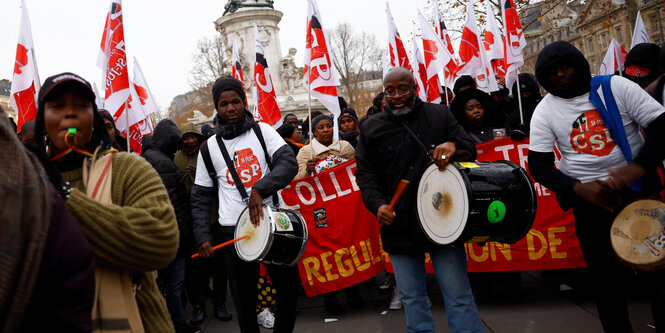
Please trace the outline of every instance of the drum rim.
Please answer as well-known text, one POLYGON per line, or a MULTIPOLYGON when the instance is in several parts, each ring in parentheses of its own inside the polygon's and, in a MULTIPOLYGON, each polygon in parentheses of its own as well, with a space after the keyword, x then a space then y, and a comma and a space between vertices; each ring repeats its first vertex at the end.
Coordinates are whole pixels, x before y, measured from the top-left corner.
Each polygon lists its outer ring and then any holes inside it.
POLYGON ((303 255, 307 245, 308 241, 308 227, 306 222, 302 216, 299 211, 290 209, 282 208, 278 208, 278 210, 286 210, 294 213, 300 221, 303 226, 303 243, 299 252, 295 259, 289 264, 274 263, 272 264, 285 265, 291 267, 295 265, 299 262, 303 255))
MULTIPOLYGON (((451 162, 444 172, 449 170, 447 169, 452 166, 454 170, 450 172, 456 172, 463 181, 463 187, 466 192, 466 198, 464 198, 465 205, 462 216, 463 220, 456 230, 461 230, 456 238, 446 243, 435 240, 430 237, 430 235, 423 224, 421 214, 419 210, 421 198, 420 198, 419 194, 416 199, 416 209, 417 215, 421 229, 427 238, 430 241, 438 245, 449 245, 458 241, 464 233, 464 229, 468 221, 470 208, 469 195, 471 191, 468 177, 458 169, 464 168, 459 163, 455 162, 451 162)), ((434 163, 425 170, 421 176, 418 187, 418 190, 420 190, 426 175, 432 172, 432 168, 438 170, 438 168, 434 163)), ((458 232, 456 231, 453 235, 458 232)))
MULTIPOLYGON (((234 247, 239 258, 244 261, 251 262, 257 262, 261 261, 265 257, 272 245, 274 236, 275 228, 275 224, 274 219, 272 215, 272 210, 269 205, 263 204, 262 207, 268 210, 268 219, 267 219, 269 223, 268 238, 263 249, 260 253, 257 258, 248 260, 243 257, 239 248, 241 242, 235 242, 234 247)), ((246 207, 241 213, 238 218, 236 222, 236 226, 234 232, 234 238, 239 238, 238 231, 239 231, 238 226, 242 217, 245 212, 249 210, 249 207, 246 207)))

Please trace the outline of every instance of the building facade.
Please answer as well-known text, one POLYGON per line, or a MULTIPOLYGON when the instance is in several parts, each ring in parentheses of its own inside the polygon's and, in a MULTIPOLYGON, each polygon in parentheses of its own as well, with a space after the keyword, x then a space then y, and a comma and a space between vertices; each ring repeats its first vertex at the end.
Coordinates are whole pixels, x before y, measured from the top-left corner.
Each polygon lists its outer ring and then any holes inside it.
POLYGON ((583 53, 589 62, 592 73, 597 73, 602 62, 610 42, 614 38, 629 52, 637 11, 640 11, 651 42, 657 44, 663 43, 663 36, 661 19, 665 17, 665 6, 662 0, 636 0, 634 8, 630 8, 625 5, 613 5, 610 0, 587 0, 584 5, 578 0, 567 3, 563 1, 554 3, 548 2, 540 2, 528 8, 522 18, 527 45, 523 52, 525 62, 520 71, 534 73, 536 60, 541 50, 549 43, 561 40, 570 42, 583 53))

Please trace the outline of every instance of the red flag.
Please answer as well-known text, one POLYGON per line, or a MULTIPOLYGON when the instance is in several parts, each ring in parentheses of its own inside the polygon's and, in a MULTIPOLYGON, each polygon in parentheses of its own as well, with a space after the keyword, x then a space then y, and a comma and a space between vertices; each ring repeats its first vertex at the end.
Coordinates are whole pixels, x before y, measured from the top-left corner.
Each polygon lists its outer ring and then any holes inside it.
POLYGON ((123 132, 132 124, 127 124, 127 117, 125 114, 125 105, 130 95, 130 82, 127 67, 127 60, 125 47, 121 0, 111 0, 110 8, 107 17, 103 33, 97 64, 103 71, 103 80, 105 87, 105 106, 113 115, 117 128, 123 132))
MULTIPOLYGON (((244 83, 244 78, 239 53, 237 46, 236 38, 234 37, 233 41, 232 56, 232 76, 237 79, 242 83, 243 89, 246 91, 244 83)), ((245 107, 248 109, 249 105, 247 101, 247 97, 245 95, 245 107)))
POLYGON ((624 64, 627 54, 626 50, 613 38, 611 41, 602 63, 601 64, 599 70, 598 75, 609 75, 613 74, 618 71, 621 72, 624 70, 624 64))
POLYGON ((456 59, 454 50, 448 33, 447 28, 443 20, 440 15, 439 9, 438 0, 435 0, 433 8, 435 23, 435 30, 441 39, 444 45, 448 50, 449 54, 451 55, 451 59, 446 65, 444 69, 444 73, 445 79, 447 86, 452 86, 454 82, 458 67, 457 59, 456 59))
POLYGON ((526 41, 513 0, 501 0, 502 10, 502 15, 504 26, 504 30, 505 36, 504 41, 504 45, 506 81, 506 86, 511 92, 513 83, 517 80, 517 70, 524 62, 522 53, 522 49, 526 46, 526 41))
POLYGON ((261 44, 257 27, 254 25, 256 51, 256 55, 254 69, 254 94, 256 111, 255 116, 256 120, 269 124, 276 128, 282 124, 281 115, 276 99, 276 96, 267 62, 265 58, 264 50, 261 44))
POLYGON ((27 8, 23 0, 21 2, 21 17, 20 21, 19 32, 13 76, 10 92, 10 104, 17 114, 17 131, 21 131, 22 125, 27 121, 36 119, 37 110, 37 98, 40 87, 40 81, 36 61, 29 18, 27 8))
POLYGON ((504 59, 503 38, 501 32, 498 27, 498 25, 489 1, 486 1, 486 29, 484 37, 484 42, 485 50, 490 61, 495 76, 499 78, 505 76, 504 59))
MULTIPOLYGON (((315 0, 308 0, 308 13, 306 30, 306 46, 305 53, 303 83, 304 87, 310 90, 312 96, 324 105, 327 109, 333 113, 335 120, 339 116, 341 112, 337 95, 337 88, 340 84, 331 59, 328 49, 326 36, 321 19, 321 15, 315 0)), ((334 126, 334 135, 338 138, 338 126, 334 126)))
POLYGON ((441 101, 441 95, 442 91, 438 75, 435 75, 430 78, 428 78, 427 68, 425 62, 415 40, 414 41, 414 55, 417 72, 413 74, 416 79, 418 96, 424 101, 439 104, 441 101))
POLYGON ((458 68, 458 75, 470 75, 474 77, 482 70, 482 62, 480 53, 479 34, 479 30, 477 25, 473 8, 473 4, 471 0, 467 1, 466 18, 466 22, 463 29, 459 51, 460 62, 458 68))
POLYGON ((412 70, 406 51, 399 33, 394 22, 388 3, 386 3, 386 9, 388 29, 388 38, 389 44, 390 62, 393 67, 403 67, 411 71, 412 70))

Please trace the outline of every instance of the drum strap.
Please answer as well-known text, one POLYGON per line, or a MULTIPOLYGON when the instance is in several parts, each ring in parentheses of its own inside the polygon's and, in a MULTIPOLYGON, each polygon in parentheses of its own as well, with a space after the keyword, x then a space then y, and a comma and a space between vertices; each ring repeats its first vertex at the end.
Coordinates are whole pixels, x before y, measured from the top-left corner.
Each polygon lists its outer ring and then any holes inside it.
POLYGON ((209 175, 211 179, 213 184, 213 188, 218 191, 218 181, 216 176, 216 172, 213 165, 210 154, 208 146, 207 141, 200 146, 201 155, 209 175))
MULTIPOLYGON (((243 184, 235 168, 232 160, 224 144, 220 135, 216 134, 215 136, 220 150, 238 191, 243 201, 248 203, 249 197, 243 184)), ((216 184, 216 175, 208 149, 207 144, 201 146, 202 157, 210 175, 213 180, 213 184, 216 184)), ((258 123, 254 123, 253 129, 263 149, 266 161, 270 170, 272 170, 273 166, 261 131, 258 123)), ((279 204, 277 194, 273 194, 272 197, 273 205, 278 208, 279 204)))
POLYGON ((434 162, 434 158, 433 157, 429 152, 429 151, 424 144, 420 139, 406 123, 402 122, 400 122, 400 123, 414 139, 421 147, 425 152, 432 162, 434 162))

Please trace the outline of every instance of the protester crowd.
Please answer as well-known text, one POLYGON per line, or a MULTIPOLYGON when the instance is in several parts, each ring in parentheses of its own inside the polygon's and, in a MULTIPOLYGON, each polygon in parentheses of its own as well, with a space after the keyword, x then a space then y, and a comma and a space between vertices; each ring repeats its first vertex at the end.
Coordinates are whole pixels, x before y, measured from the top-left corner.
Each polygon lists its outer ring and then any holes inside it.
MULTIPOLYGON (((589 117, 597 105, 589 100, 593 82, 584 54, 564 41, 545 46, 538 59, 534 73, 520 73, 518 82, 493 96, 477 88, 473 77, 458 77, 449 106, 419 100, 411 71, 400 67, 392 68, 384 78, 384 89, 361 118, 340 99, 340 115, 316 114, 303 121, 287 113, 278 129, 257 122, 247 109, 245 92, 241 82, 231 77, 220 77, 211 88, 217 114, 213 126, 177 125, 169 119, 159 121, 150 137, 144 139, 142 156, 124 151, 128 144, 108 111, 98 110, 91 85, 73 72, 47 77, 39 93, 37 118, 24 124, 18 135, 6 116, 0 117, 0 155, 7 163, 0 175, 0 195, 4 204, 1 227, 0 332, 64 331, 197 332, 207 316, 205 298, 211 298, 214 318, 227 322, 234 317, 226 308, 227 294, 230 290, 241 332, 259 332, 258 324, 282 332, 292 332, 296 321, 300 280, 296 266, 265 264, 244 261, 231 246, 215 251, 212 246, 233 239, 239 214, 247 207, 251 224, 260 227, 264 205, 279 204, 278 192, 295 179, 311 176, 356 158, 356 176, 365 207, 378 218, 384 251, 388 252, 395 272, 377 287, 382 290, 395 289, 389 308, 405 310, 408 332, 433 332, 433 319, 424 282, 424 255, 429 252, 444 299, 450 332, 483 332, 472 288, 480 299, 492 296, 491 283, 505 283, 510 294, 520 299, 519 272, 491 279, 478 275, 469 279, 463 245, 440 246, 430 242, 416 222, 416 186, 408 188, 393 210, 387 204, 401 178, 416 182, 431 162, 444 171, 450 162, 475 161, 477 144, 506 137, 521 141, 530 136, 528 161, 532 177, 555 193, 563 210, 573 208, 577 232, 603 329, 607 332, 631 332, 623 285, 635 274, 616 259, 609 243, 609 227, 621 208, 636 198, 630 185, 641 178, 643 195, 659 197, 663 187, 656 171, 665 158, 665 47, 642 43, 629 52, 623 72, 606 81, 618 108, 631 158, 626 158, 619 147, 602 154, 574 146, 570 128, 580 116, 589 117), (270 282, 276 306, 260 303, 257 285, 270 282), (561 151, 560 164, 555 168, 554 145, 561 151), (184 318, 185 307, 192 306, 192 318, 184 318)), ((640 282, 650 286, 654 322, 658 332, 665 330, 665 290, 662 270, 637 274, 640 282)), ((348 311, 339 301, 340 291, 323 294, 325 312, 339 316, 348 311)), ((353 310, 364 307, 359 284, 343 290, 353 310)))

